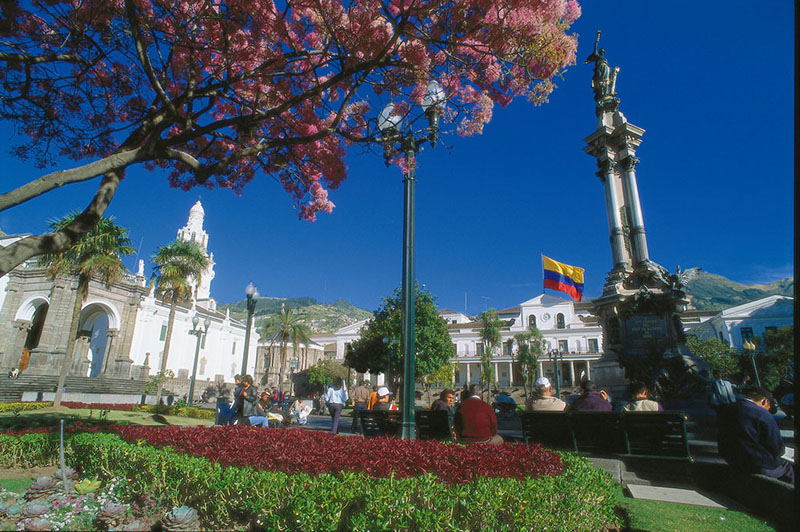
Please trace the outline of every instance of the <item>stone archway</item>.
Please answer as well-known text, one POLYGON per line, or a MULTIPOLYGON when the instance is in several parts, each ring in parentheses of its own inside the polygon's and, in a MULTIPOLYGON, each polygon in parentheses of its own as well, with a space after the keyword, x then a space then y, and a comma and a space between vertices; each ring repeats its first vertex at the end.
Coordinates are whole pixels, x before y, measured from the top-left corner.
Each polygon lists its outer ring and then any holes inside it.
POLYGON ((90 377, 96 377, 104 375, 107 369, 111 350, 118 331, 118 312, 105 302, 93 301, 86 305, 81 311, 78 329, 78 337, 79 341, 76 346, 79 350, 74 373, 90 377))
POLYGON ((30 361, 31 351, 38 347, 41 339, 43 327, 49 310, 49 301, 45 295, 36 295, 27 299, 19 308, 15 317, 15 321, 19 334, 12 348, 11 362, 23 372, 27 369, 30 361))

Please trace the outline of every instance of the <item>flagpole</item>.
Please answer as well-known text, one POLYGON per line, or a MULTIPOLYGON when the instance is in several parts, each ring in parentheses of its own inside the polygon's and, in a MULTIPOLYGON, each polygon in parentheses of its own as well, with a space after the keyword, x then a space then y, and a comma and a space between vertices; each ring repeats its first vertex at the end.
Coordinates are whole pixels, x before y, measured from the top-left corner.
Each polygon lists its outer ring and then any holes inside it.
POLYGON ((545 295, 545 291, 544 280, 545 282, 544 273, 544 269, 543 260, 544 256, 543 253, 540 252, 542 273, 543 287, 543 291, 542 295, 545 295))

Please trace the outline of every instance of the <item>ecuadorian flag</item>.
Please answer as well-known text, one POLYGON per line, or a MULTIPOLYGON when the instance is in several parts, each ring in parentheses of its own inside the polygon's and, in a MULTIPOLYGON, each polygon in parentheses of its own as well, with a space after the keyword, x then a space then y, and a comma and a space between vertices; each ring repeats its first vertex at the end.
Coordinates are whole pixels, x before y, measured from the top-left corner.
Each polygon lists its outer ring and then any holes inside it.
POLYGON ((579 267, 572 266, 561 263, 542 255, 544 278, 544 288, 565 292, 571 296, 575 301, 581 301, 584 290, 584 269, 579 267))

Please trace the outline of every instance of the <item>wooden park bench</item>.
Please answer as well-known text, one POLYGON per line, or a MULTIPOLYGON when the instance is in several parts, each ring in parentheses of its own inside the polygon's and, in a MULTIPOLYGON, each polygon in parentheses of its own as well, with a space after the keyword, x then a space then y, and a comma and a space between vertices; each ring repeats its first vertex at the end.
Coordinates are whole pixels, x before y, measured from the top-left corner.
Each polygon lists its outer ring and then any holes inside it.
POLYGON ((681 411, 663 412, 525 412, 520 414, 523 438, 527 444, 535 442, 547 447, 594 455, 616 455, 626 457, 661 458, 688 461, 692 461, 686 427, 687 416, 681 411))
POLYGON ((365 410, 358 412, 361 422, 364 437, 368 438, 383 437, 396 437, 400 435, 401 423, 400 411, 387 411, 365 410))
POLYGON ((453 436, 448 419, 448 413, 445 411, 416 410, 415 413, 416 437, 420 440, 427 440, 431 439, 438 440, 452 440, 453 436))

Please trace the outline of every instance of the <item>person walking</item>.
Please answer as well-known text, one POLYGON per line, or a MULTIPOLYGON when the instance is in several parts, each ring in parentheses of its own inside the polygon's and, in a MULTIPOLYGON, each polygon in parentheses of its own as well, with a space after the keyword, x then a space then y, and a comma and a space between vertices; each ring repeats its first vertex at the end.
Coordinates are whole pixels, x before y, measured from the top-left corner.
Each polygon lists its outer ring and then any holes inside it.
POLYGON ((332 434, 338 434, 338 426, 342 410, 348 399, 348 394, 342 378, 336 377, 334 381, 333 385, 328 388, 325 398, 332 420, 332 434))
POLYGON ((361 432, 361 427, 360 412, 366 411, 370 394, 369 381, 362 381, 358 387, 353 392, 351 399, 353 410, 353 418, 351 426, 351 432, 355 434, 361 432))

